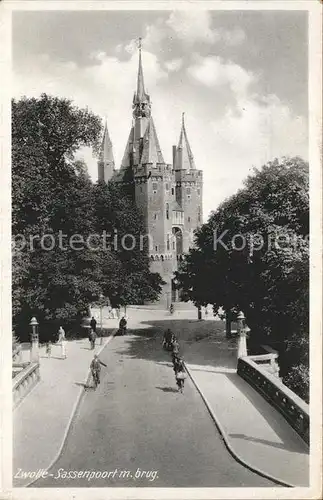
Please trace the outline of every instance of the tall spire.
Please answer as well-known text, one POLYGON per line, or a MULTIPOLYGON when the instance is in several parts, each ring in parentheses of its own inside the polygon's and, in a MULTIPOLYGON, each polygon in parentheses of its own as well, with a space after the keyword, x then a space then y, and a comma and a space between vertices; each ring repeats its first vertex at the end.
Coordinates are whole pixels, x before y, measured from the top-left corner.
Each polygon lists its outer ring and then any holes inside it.
POLYGON ((196 169, 194 159, 188 139, 185 126, 185 114, 183 111, 182 116, 182 123, 179 141, 178 145, 176 149, 175 164, 175 169, 196 169))
POLYGON ((140 37, 139 39, 138 45, 139 51, 139 61, 137 79, 137 87, 136 91, 134 95, 133 104, 133 114, 134 118, 139 118, 143 117, 148 118, 150 115, 150 99, 149 95, 145 91, 143 71, 142 62, 142 42, 140 37))
POLYGON ((142 61, 142 40, 143 39, 139 38, 138 46, 139 50, 139 63, 137 81, 137 91, 136 95, 137 99, 141 101, 145 98, 144 78, 143 74, 142 61))

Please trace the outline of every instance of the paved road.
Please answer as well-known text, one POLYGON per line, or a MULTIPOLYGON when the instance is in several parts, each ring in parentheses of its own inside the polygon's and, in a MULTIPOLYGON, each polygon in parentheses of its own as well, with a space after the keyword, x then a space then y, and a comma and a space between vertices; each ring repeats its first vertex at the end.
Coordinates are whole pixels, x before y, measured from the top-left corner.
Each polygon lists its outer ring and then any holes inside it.
POLYGON ((235 461, 225 447, 205 406, 191 381, 186 380, 184 394, 177 392, 169 354, 161 349, 160 339, 152 338, 152 330, 148 333, 142 332, 137 336, 115 337, 99 357, 109 366, 102 369, 102 379, 97 391, 86 390, 60 458, 48 473, 53 475, 37 481, 32 487, 139 487, 273 487, 273 483, 253 473, 235 461), (98 478, 90 480, 86 478, 64 478, 64 471, 88 471, 110 471, 110 478, 98 478), (149 476, 142 471, 151 471, 149 476))

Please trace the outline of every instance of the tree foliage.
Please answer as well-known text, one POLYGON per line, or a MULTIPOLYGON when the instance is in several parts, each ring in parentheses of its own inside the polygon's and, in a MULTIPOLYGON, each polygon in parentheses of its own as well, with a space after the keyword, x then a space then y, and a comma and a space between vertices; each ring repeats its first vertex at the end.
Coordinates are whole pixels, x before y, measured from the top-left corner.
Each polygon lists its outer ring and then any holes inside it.
POLYGON ((162 281, 159 275, 150 273, 147 256, 137 248, 130 252, 121 248, 95 248, 93 235, 101 234, 103 230, 113 233, 117 230, 118 240, 126 233, 138 235, 142 228, 141 218, 130 197, 123 194, 119 188, 100 183, 93 185, 87 173, 86 164, 75 159, 75 154, 81 146, 89 146, 97 153, 102 127, 100 119, 88 110, 79 109, 66 99, 61 99, 44 94, 38 99, 25 98, 12 102, 12 232, 15 243, 12 256, 13 262, 13 324, 19 335, 26 335, 31 316, 35 315, 41 325, 48 325, 39 332, 52 334, 60 323, 67 326, 80 319, 88 310, 89 305, 101 296, 110 297, 114 304, 140 303, 144 300, 157 300, 162 281), (76 244, 80 237, 85 242, 90 237, 92 246, 76 244), (45 235, 52 235, 55 243, 51 249, 51 236, 46 236, 41 245, 41 238, 45 235), (74 246, 69 245, 70 238, 74 238, 74 246))
POLYGON ((179 286, 183 287, 186 299, 202 305, 213 304, 216 312, 222 306, 228 314, 240 310, 244 312, 251 331, 250 344, 270 343, 276 346, 280 352, 281 375, 286 378, 292 367, 297 366, 301 361, 308 367, 308 330, 309 318, 308 293, 309 271, 309 246, 308 242, 309 220, 308 165, 299 158, 285 158, 268 163, 260 171, 256 170, 246 179, 244 188, 222 203, 195 235, 195 248, 189 252, 177 276, 179 286))

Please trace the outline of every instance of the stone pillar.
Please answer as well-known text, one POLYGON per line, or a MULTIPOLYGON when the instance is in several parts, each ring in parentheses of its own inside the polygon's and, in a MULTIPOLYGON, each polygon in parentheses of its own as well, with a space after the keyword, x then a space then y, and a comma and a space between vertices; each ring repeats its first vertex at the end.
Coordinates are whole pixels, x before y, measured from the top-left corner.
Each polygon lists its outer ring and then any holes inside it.
POLYGON ((245 317, 242 311, 240 311, 237 318, 238 328, 238 337, 239 335, 238 342, 238 350, 237 354, 238 358, 246 357, 247 355, 247 350, 246 335, 245 324, 244 326, 245 317))
POLYGON ((202 310, 201 306, 198 306, 198 320, 202 320, 202 310))
POLYGON ((29 325, 32 327, 31 340, 31 346, 30 361, 33 362, 39 362, 39 343, 38 324, 37 320, 34 316, 31 320, 29 325))

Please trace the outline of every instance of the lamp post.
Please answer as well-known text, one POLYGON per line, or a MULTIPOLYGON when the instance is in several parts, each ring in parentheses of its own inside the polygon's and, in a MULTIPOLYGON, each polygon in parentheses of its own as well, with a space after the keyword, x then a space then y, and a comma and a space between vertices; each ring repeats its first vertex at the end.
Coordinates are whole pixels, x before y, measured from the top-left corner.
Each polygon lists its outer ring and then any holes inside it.
POLYGON ((101 293, 100 295, 100 328, 100 345, 104 344, 103 343, 103 324, 102 315, 103 301, 104 297, 101 293))
POLYGON ((245 317, 242 311, 240 311, 237 316, 238 330, 239 339, 238 342, 238 358, 241 358, 247 356, 247 350, 246 337, 245 324, 244 326, 245 317))
POLYGON ((32 328, 31 339, 31 352, 30 359, 31 357, 31 362, 38 362, 39 360, 39 341, 38 326, 39 324, 36 318, 37 317, 32 317, 32 318, 29 324, 32 328))

